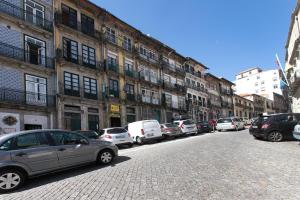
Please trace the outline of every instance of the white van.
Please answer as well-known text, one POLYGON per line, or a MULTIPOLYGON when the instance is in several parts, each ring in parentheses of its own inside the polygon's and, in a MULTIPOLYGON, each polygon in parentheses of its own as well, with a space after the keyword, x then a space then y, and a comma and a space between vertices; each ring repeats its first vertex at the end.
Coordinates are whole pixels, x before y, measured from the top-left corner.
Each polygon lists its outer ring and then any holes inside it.
POLYGON ((133 122, 128 124, 128 127, 126 127, 130 135, 132 136, 133 140, 139 144, 141 144, 147 140, 160 139, 162 138, 162 134, 159 122, 156 120, 141 120, 143 121, 139 121, 133 122))

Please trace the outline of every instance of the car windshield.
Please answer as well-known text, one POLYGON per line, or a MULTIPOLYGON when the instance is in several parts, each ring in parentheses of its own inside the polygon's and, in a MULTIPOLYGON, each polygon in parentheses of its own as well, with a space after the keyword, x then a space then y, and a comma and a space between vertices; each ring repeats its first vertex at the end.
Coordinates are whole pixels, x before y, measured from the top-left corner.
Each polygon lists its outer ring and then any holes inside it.
POLYGON ((174 128, 178 126, 175 124, 168 123, 163 125, 165 125, 165 127, 170 128, 174 128))
POLYGON ((99 138, 99 134, 95 131, 80 131, 77 133, 79 133, 90 139, 98 139, 99 138))
POLYGON ((124 128, 114 128, 112 129, 108 129, 107 132, 109 134, 117 134, 127 132, 124 128))
POLYGON ((187 120, 182 123, 185 125, 190 125, 194 123, 190 120, 187 120))
POLYGON ((223 118, 225 119, 220 119, 216 122, 219 123, 231 123, 232 121, 232 119, 228 118, 223 118))

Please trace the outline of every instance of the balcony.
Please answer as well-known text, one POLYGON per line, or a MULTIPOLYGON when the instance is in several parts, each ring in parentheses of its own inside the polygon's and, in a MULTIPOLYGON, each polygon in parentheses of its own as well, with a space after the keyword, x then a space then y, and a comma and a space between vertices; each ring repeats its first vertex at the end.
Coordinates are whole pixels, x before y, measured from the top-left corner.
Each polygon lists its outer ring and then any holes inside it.
POLYGON ((199 78, 203 78, 202 77, 200 72, 196 72, 191 70, 184 70, 185 72, 193 75, 199 78))
POLYGON ((98 94, 96 93, 97 94, 84 92, 84 98, 95 100, 98 100, 98 94))
POLYGON ((163 70, 169 73, 175 73, 177 75, 185 76, 185 70, 182 69, 175 66, 176 65, 171 65, 171 64, 165 61, 162 61, 162 64, 163 70))
POLYGON ((226 90, 228 89, 221 88, 220 91, 221 94, 228 95, 233 95, 233 94, 231 90, 226 90))
POLYGON ((133 78, 138 78, 138 73, 132 70, 128 70, 124 69, 124 72, 125 76, 133 78))
POLYGON ((136 101, 135 96, 134 94, 126 93, 126 99, 130 101, 136 101))
POLYGON ((106 41, 112 44, 122 48, 127 51, 129 52, 133 52, 133 46, 129 43, 123 42, 125 41, 121 38, 117 37, 114 35, 107 33, 105 35, 105 41, 106 41))
POLYGON ((148 62, 156 64, 156 62, 157 64, 159 60, 158 56, 153 56, 149 53, 146 53, 146 55, 144 54, 139 51, 138 50, 138 54, 140 58, 148 62))
MULTIPOLYGON (((78 65, 83 66, 87 68, 101 70, 103 69, 102 63, 97 61, 85 58, 84 58, 81 56, 77 55, 77 57, 68 56, 64 56, 62 52, 63 52, 62 49, 57 49, 57 58, 63 58, 65 61, 73 63, 78 65)), ((71 55, 70 53, 69 55, 71 55)))
POLYGON ((95 27, 89 27, 84 24, 81 23, 81 22, 69 20, 64 20, 61 12, 55 12, 55 23, 57 24, 61 24, 73 29, 82 33, 89 36, 94 38, 98 40, 96 41, 102 41, 102 33, 94 28, 95 27))
POLYGON ((139 98, 142 103, 157 105, 161 104, 160 103, 160 101, 158 97, 156 97, 144 95, 140 94, 142 95, 139 95, 139 98))
POLYGON ((49 32, 53 32, 53 25, 52 21, 46 19, 36 15, 31 12, 27 11, 22 8, 3 0, 1 0, 0 3, 0 12, 9 15, 25 22, 33 25, 49 32))
POLYGON ((114 73, 119 73, 119 65, 116 63, 110 63, 106 62, 106 69, 109 71, 116 72, 114 73))
POLYGON ((56 105, 56 99, 54 95, 49 95, 37 93, 35 93, 23 91, 13 89, 5 88, 0 88, 0 103, 5 103, 19 105, 28 105, 32 106, 49 107, 55 107, 56 105))
POLYGON ((110 97, 119 98, 119 93, 121 92, 118 91, 109 89, 109 95, 110 97))
POLYGON ((176 90, 176 86, 174 85, 177 85, 170 82, 167 82, 163 81, 163 85, 164 89, 168 89, 174 91, 172 90, 176 90))
POLYGON ((157 77, 149 76, 151 75, 146 76, 142 73, 139 73, 139 80, 142 81, 150 83, 156 85, 161 85, 161 80, 157 77))
POLYGON ((54 60, 55 59, 44 56, 36 54, 36 52, 31 52, 24 49, 13 46, 0 42, 0 55, 3 56, 14 59, 24 62, 43 67, 48 68, 54 69, 54 60))

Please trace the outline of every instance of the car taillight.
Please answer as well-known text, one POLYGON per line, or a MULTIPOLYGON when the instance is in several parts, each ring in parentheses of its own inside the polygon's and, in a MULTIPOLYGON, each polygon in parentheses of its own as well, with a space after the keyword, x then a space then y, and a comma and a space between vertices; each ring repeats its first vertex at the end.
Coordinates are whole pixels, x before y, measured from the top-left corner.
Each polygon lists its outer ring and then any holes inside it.
POLYGON ((145 130, 141 129, 141 134, 144 135, 144 131, 145 130))
POLYGON ((105 135, 105 138, 112 139, 112 136, 108 135, 105 135))
POLYGON ((263 124, 261 128, 263 129, 267 129, 269 126, 269 124, 263 124))
POLYGON ((184 128, 184 124, 180 124, 182 125, 179 127, 183 129, 184 128))

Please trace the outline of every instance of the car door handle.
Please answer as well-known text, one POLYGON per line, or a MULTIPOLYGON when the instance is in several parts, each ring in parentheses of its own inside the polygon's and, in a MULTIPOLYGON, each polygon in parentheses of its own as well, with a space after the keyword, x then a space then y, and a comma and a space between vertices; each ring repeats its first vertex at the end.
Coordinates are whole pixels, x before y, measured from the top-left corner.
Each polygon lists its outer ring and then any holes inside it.
POLYGON ((63 148, 59 148, 61 149, 58 149, 58 151, 65 151, 67 149, 63 148))
POLYGON ((21 157, 27 155, 27 153, 21 152, 15 155, 16 156, 21 157))

